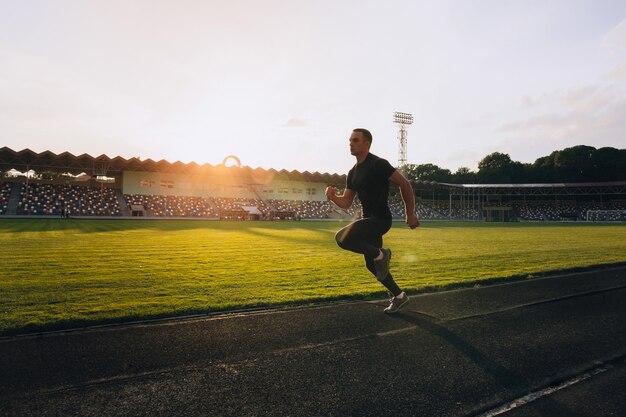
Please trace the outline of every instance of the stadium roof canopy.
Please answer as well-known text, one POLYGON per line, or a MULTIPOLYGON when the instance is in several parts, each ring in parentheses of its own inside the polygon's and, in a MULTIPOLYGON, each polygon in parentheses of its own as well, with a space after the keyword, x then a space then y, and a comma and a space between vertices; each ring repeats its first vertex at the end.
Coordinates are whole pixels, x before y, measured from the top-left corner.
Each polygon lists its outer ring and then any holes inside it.
POLYGON ((75 175, 82 173, 97 175, 94 172, 105 170, 107 176, 119 176, 125 171, 156 172, 195 175, 222 175, 227 172, 231 176, 255 183, 267 183, 269 178, 276 179, 295 180, 313 182, 325 182, 331 184, 339 184, 345 182, 345 175, 314 172, 315 173, 305 172, 257 168, 255 169, 247 166, 239 167, 228 167, 221 164, 215 166, 207 163, 200 165, 194 162, 188 163, 177 161, 173 163, 163 160, 155 161, 151 159, 141 160, 137 158, 126 159, 119 156, 111 158, 103 154, 96 157, 86 154, 76 156, 68 152, 58 154, 48 151, 38 153, 28 149, 16 151, 4 146, 0 150, 0 171, 8 171, 12 169, 22 172, 33 170, 37 172, 45 172, 68 173, 75 175))
MULTIPOLYGON (((176 162, 172 163, 164 160, 155 161, 151 159, 141 160, 137 158, 126 159, 119 156, 111 158, 103 154, 96 157, 86 154, 76 156, 68 152, 58 154, 48 151, 38 153, 28 149, 17 151, 3 146, 0 150, 0 171, 8 171, 12 169, 22 172, 33 170, 37 172, 48 172, 96 175, 96 171, 106 170, 106 176, 119 176, 125 171, 154 172, 229 177, 233 180, 259 184, 267 183, 272 180, 288 180, 314 182, 322 182, 339 185, 345 184, 345 175, 314 172, 305 172, 257 168, 243 167, 227 167, 222 164, 218 165, 176 162)), ((593 194, 626 194, 626 181, 591 183, 555 183, 533 184, 454 184, 420 180, 412 182, 414 187, 420 189, 446 189, 452 194, 465 194, 474 193, 504 195, 570 195, 593 194)))

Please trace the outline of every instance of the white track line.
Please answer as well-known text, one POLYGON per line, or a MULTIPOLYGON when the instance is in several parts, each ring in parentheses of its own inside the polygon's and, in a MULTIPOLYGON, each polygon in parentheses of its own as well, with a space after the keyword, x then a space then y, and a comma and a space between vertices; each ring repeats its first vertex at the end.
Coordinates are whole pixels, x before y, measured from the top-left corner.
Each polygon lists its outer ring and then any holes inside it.
POLYGON ((600 294, 601 293, 622 290, 626 288, 626 285, 621 285, 617 286, 575 293, 562 296, 543 299, 521 304, 513 305, 502 308, 479 313, 445 319, 442 320, 446 322, 465 320, 466 319, 486 316, 506 312, 517 309, 552 303, 571 299, 600 294))
POLYGON ((574 377, 556 385, 545 388, 541 390, 535 391, 514 400, 501 406, 488 411, 477 416, 478 417, 494 417, 508 412, 515 409, 523 406, 529 403, 547 396, 588 379, 594 376, 605 372, 613 368, 613 365, 606 364, 574 377))

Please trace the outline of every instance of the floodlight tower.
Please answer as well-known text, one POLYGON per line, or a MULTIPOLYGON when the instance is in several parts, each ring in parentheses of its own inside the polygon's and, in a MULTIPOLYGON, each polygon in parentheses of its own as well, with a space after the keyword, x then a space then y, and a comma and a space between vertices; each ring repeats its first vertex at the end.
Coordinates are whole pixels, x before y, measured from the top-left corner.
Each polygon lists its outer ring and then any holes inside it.
POLYGON ((398 139, 399 144, 398 170, 404 174, 405 174, 405 167, 407 164, 407 127, 413 123, 413 118, 412 114, 400 112, 394 112, 393 117, 393 122, 399 125, 398 139))

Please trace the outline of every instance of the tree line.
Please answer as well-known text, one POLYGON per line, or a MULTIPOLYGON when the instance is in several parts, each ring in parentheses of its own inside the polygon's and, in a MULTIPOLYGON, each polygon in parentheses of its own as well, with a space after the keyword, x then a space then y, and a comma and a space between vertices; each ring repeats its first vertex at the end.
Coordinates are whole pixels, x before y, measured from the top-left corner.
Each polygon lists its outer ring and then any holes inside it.
POLYGON ((479 162, 477 172, 463 166, 453 173, 448 169, 442 168, 434 164, 407 164, 405 173, 409 180, 431 181, 462 184, 476 183, 489 184, 524 183, 567 183, 590 182, 619 181, 626 180, 626 149, 618 149, 610 147, 604 147, 597 149, 591 146, 580 145, 553 152, 547 156, 538 158, 534 163, 523 163, 512 160, 508 154, 497 152, 492 153, 486 156, 479 162))

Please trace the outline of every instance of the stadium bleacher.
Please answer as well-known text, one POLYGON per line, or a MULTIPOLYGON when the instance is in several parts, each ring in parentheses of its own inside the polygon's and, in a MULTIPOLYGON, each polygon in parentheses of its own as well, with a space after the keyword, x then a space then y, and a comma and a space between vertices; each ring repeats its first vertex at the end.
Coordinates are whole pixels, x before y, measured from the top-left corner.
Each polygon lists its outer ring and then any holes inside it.
POLYGON ((12 188, 12 183, 8 182, 4 183, 0 186, 0 215, 5 214, 7 211, 9 199, 12 188))
POLYGON ((32 184, 22 184, 17 209, 17 215, 56 215, 107 216, 120 216, 120 207, 116 195, 115 190, 107 188, 103 189, 70 185, 46 184, 30 183, 32 184))
POLYGON ((271 212, 289 212, 293 213, 294 218, 307 219, 328 219, 332 209, 331 203, 327 201, 301 201, 279 200, 269 200, 268 203, 271 208, 263 213, 266 215, 271 215, 271 212))
MULTIPOLYGON (((68 185, 31 183, 18 185, 21 189, 16 211, 17 215, 64 215, 63 209, 71 216, 120 216, 124 213, 130 213, 127 207, 143 207, 147 216, 157 218, 199 218, 237 220, 246 220, 253 218, 269 220, 276 219, 290 220, 307 219, 355 218, 360 215, 360 203, 357 198, 349 210, 342 210, 328 201, 309 201, 250 198, 209 198, 167 195, 123 194, 126 207, 120 207, 116 189, 68 185)), ((510 209, 519 221, 536 221, 587 220, 587 212, 594 211, 593 221, 624 221, 625 201, 595 202, 572 201, 528 201, 500 203, 483 203, 484 208, 493 205, 510 209)), ((483 220, 478 204, 463 205, 457 201, 417 200, 415 209, 422 220, 483 220)), ((6 214, 13 184, 9 182, 0 183, 0 215, 6 214)), ((390 197, 389 203, 393 218, 404 219, 404 205, 400 195, 390 197)))
MULTIPOLYGON (((538 203, 531 203, 513 204, 513 208, 518 216, 522 220, 533 220, 556 221, 565 219, 582 221, 586 220, 588 211, 600 210, 605 211, 613 210, 614 211, 621 211, 626 210, 626 203, 620 202, 548 202, 540 202, 538 203)), ((607 218, 602 220, 615 221, 622 219, 618 213, 606 213, 607 218)))
POLYGON ((268 207, 261 199, 245 198, 209 198, 209 199, 217 209, 221 219, 232 220, 245 220, 249 218, 250 214, 249 210, 255 209, 255 216, 258 212, 259 216, 264 214, 268 211, 268 207))
POLYGON ((218 211, 204 199, 199 197, 164 196, 158 195, 131 195, 125 194, 124 197, 127 205, 141 205, 147 210, 150 216, 157 217, 204 217, 213 218, 218 216, 218 211))
POLYGON ((424 216, 425 219, 438 220, 450 219, 455 220, 480 220, 480 211, 475 207, 470 207, 460 204, 456 201, 452 203, 445 201, 436 201, 433 203, 429 203, 423 202, 419 203, 425 211, 424 216))
MULTIPOLYGON (((323 190, 330 184, 337 189, 345 183, 345 175, 281 170, 219 165, 158 161, 147 159, 84 155, 75 156, 68 152, 57 155, 50 151, 38 153, 28 149, 17 151, 5 147, 0 149, 0 215, 62 215, 64 209, 74 216, 144 216, 157 218, 264 219, 351 219, 361 214, 358 200, 346 211, 325 200, 323 190)), ((573 182, 513 184, 497 182, 489 184, 471 183, 463 184, 411 179, 416 199, 416 211, 423 220, 522 221, 559 221, 563 220, 592 221, 614 220, 625 221, 623 211, 626 207, 626 182, 618 171, 613 178, 598 182, 573 182)), ((390 205, 393 216, 400 219, 404 217, 404 209, 397 187, 392 187, 390 205)))

